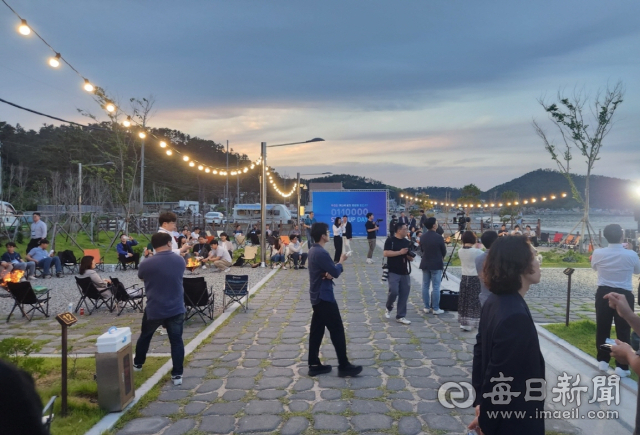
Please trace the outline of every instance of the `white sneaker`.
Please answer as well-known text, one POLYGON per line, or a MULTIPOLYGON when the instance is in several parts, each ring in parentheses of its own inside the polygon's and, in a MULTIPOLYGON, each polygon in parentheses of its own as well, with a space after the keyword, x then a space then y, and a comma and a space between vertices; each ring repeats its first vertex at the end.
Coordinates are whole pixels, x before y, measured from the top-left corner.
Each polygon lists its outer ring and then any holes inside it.
POLYGON ((403 318, 396 319, 396 322, 401 323, 407 325, 411 324, 411 321, 403 317, 403 318))
POLYGON ((430 308, 423 308, 423 312, 426 314, 427 314, 431 313, 432 309, 430 308))
POLYGON ((30 280, 34 280, 38 279, 38 278, 34 276, 30 276, 26 279, 30 280))
POLYGON ((166 334, 165 330, 162 327, 158 327, 156 331, 157 333, 158 331, 159 335, 164 335, 166 334))
POLYGON ((172 380, 175 387, 176 386, 182 385, 182 376, 172 376, 172 380))
POLYGON ((391 313, 390 311, 385 309, 385 318, 389 319, 390 317, 390 313, 391 313))
POLYGON ((470 326, 460 325, 460 328, 465 331, 470 331, 474 328, 470 326))
POLYGON ((287 270, 287 266, 286 268, 285 264, 282 264, 281 268, 284 270, 287 270))
POLYGON ((367 258, 366 262, 367 264, 371 264, 373 263, 372 259, 367 258))
POLYGON ((133 368, 133 369, 135 372, 139 372, 142 371, 143 367, 142 365, 135 365, 134 363, 133 368))
POLYGON ((226 273, 230 271, 232 269, 228 267, 229 268, 227 268, 222 272, 225 273, 226 273))
POLYGON ((202 269, 205 270, 207 269, 206 265, 202 265, 202 269))
POLYGON ((445 313, 445 311, 441 309, 437 309, 439 310, 432 310, 432 312, 433 314, 437 315, 445 313))
POLYGON ((615 374, 622 378, 627 377, 629 377, 631 373, 630 370, 624 370, 619 367, 616 367, 615 370, 615 374))
POLYGON ((599 361, 598 364, 598 368, 600 371, 607 372, 609 368, 609 363, 605 361, 599 361))

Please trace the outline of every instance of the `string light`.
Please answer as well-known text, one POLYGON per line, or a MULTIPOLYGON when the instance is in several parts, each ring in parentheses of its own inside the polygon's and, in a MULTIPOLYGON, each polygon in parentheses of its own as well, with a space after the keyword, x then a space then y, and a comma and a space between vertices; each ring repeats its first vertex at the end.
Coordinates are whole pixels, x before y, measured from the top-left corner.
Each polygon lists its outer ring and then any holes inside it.
POLYGON ((147 138, 146 137, 146 133, 142 131, 140 132, 138 133, 140 134, 138 134, 141 139, 147 138))
POLYGON ((116 106, 111 102, 107 101, 106 106, 105 104, 105 109, 109 112, 111 113, 115 111, 116 110, 116 106))
POLYGON ((211 169, 210 171, 210 168, 206 167, 208 168, 205 168, 205 172, 208 173, 210 173, 211 169))
POLYGON ((160 146, 161 148, 165 148, 167 147, 167 143, 163 141, 160 142, 160 146))
POLYGON ((49 63, 50 66, 54 68, 58 68, 60 65, 60 60, 61 56, 60 53, 56 53, 56 55, 55 56, 50 58, 48 63, 49 63))
POLYGON ((204 169, 203 165, 199 165, 198 168, 198 170, 202 171, 204 169))
POLYGON ((171 149, 170 149, 166 151, 166 154, 169 156, 171 156, 173 153, 171 149))
POLYGON ((195 165, 195 164, 192 160, 190 163, 189 161, 189 166, 192 167, 196 166, 195 165))
POLYGON ((123 126, 128 128, 129 127, 131 126, 131 120, 130 116, 126 116, 128 117, 123 121, 123 126))
POLYGON ((89 81, 89 80, 85 78, 84 81, 84 90, 88 92, 94 92, 95 88, 89 81))
POLYGON ((24 19, 22 19, 19 27, 18 30, 22 35, 27 36, 31 33, 31 30, 27 23, 28 22, 24 19))
MULTIPOLYGON (((420 201, 428 204, 437 206, 437 205, 450 207, 455 207, 457 203, 448 203, 425 199, 420 200, 419 198, 410 196, 404 193, 400 193, 399 197, 409 201, 420 201)), ((496 206, 496 203, 486 204, 481 203, 477 204, 462 204, 458 203, 456 207, 468 207, 472 208, 475 207, 479 208, 490 207, 492 208, 496 206)), ((548 196, 544 196, 539 199, 542 201, 553 200, 557 198, 557 196, 553 194, 548 196)), ((526 205, 530 203, 532 204, 537 202, 538 198, 524 199, 522 203, 526 205)), ((569 195, 566 193, 561 193, 561 198, 565 198, 569 195)), ((521 203, 518 201, 514 201, 513 200, 513 205, 518 205, 521 203)), ((498 203, 498 207, 503 207, 503 203, 498 203)), ((507 206, 511 206, 512 203, 508 201, 507 206)))
POLYGON ((189 157, 185 155, 184 157, 183 155, 183 159, 185 162, 189 161, 189 157))

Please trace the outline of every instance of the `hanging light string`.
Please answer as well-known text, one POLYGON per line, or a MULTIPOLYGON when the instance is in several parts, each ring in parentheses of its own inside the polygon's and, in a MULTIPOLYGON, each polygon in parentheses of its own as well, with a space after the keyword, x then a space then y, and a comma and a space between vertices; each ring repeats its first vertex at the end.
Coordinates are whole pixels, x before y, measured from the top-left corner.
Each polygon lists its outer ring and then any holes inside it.
POLYGON ((492 208, 496 207, 524 205, 535 204, 540 200, 541 202, 545 202, 549 200, 554 200, 558 198, 566 198, 568 193, 561 193, 559 196, 552 194, 538 198, 525 199, 521 201, 519 200, 499 202, 499 203, 494 202, 490 203, 471 203, 467 201, 462 203, 458 202, 451 202, 437 201, 425 199, 422 199, 402 193, 400 197, 410 201, 419 202, 425 204, 446 206, 450 207, 481 208, 491 207, 492 208))
POLYGON ((297 182, 296 182, 288 193, 283 192, 277 185, 273 176, 270 172, 274 172, 273 168, 267 167, 266 170, 268 179, 270 184, 277 193, 284 198, 286 198, 290 197, 296 192, 297 186, 297 182))
MULTIPOLYGON (((261 157, 241 168, 229 171, 225 168, 219 168, 197 160, 192 158, 186 153, 179 150, 174 147, 169 140, 157 136, 146 127, 135 121, 135 117, 128 114, 114 103, 113 99, 108 96, 103 88, 95 85, 91 82, 83 75, 79 71, 36 31, 28 24, 26 20, 9 5, 6 0, 0 0, 14 13, 21 23, 18 27, 18 32, 24 36, 28 36, 33 32, 55 55, 49 59, 48 63, 51 67, 58 68, 62 61, 83 80, 83 86, 84 90, 94 95, 101 108, 105 110, 112 121, 117 119, 119 113, 127 117, 122 123, 123 127, 128 129, 134 126, 138 130, 137 134, 140 139, 144 139, 149 135, 158 141, 158 146, 163 149, 168 156, 177 155, 182 156, 182 160, 191 167, 196 167, 201 171, 215 175, 228 176, 226 175, 239 176, 246 173, 261 164, 261 157)), ((54 118, 63 121, 61 118, 54 118)), ((133 133, 129 129, 128 132, 133 133)))

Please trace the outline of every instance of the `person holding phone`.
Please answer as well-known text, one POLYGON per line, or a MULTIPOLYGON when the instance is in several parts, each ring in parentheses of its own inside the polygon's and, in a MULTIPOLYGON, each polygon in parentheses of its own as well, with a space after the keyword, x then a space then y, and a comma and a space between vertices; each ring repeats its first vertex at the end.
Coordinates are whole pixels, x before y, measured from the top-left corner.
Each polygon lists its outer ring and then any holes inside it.
POLYGON ((35 262, 37 266, 43 269, 43 278, 50 278, 52 277, 50 269, 52 265, 56 268, 56 277, 61 278, 63 275, 60 259, 58 256, 54 256, 54 250, 48 251, 49 242, 45 237, 39 241, 39 247, 33 248, 27 255, 27 260, 35 262))
POLYGON ((386 305, 385 317, 390 318, 396 298, 398 300, 397 307, 396 322, 406 325, 412 324, 410 320, 406 319, 407 303, 410 292, 410 263, 414 260, 415 254, 409 250, 411 243, 406 237, 408 232, 407 225, 398 221, 395 225, 394 236, 388 238, 385 242, 383 256, 387 258, 388 270, 388 280, 389 290, 386 305))

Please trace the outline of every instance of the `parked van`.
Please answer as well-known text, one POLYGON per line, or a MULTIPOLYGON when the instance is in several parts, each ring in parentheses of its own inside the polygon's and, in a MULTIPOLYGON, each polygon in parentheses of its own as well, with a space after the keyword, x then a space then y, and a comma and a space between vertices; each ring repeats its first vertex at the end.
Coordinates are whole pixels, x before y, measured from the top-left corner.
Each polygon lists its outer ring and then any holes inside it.
POLYGON ((16 217, 17 213, 14 207, 8 202, 0 201, 0 220, 2 223, 2 227, 7 229, 12 228, 19 224, 19 218, 16 217))
MULTIPOLYGON (((245 223, 256 222, 260 220, 261 210, 260 204, 236 204, 233 209, 233 213, 232 218, 234 222, 243 222, 245 223)), ((292 217, 290 212, 284 204, 267 204, 266 220, 270 223, 281 223, 288 224, 292 223, 292 217)))

